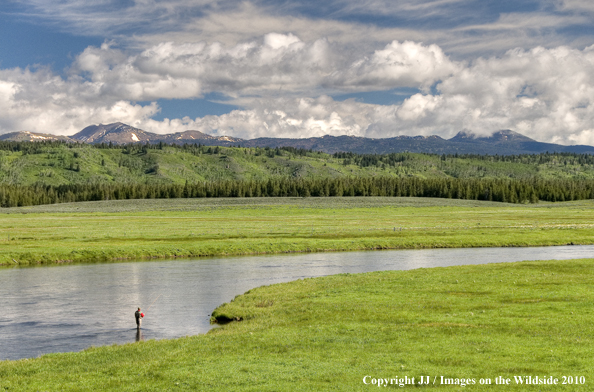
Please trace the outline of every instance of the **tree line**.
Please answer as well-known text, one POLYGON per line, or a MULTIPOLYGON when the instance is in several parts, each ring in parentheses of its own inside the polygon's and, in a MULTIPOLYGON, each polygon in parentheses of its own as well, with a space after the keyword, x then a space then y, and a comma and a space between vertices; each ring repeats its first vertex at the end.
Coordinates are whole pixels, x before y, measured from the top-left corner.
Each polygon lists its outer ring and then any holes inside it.
POLYGON ((439 157, 442 162, 457 160, 473 160, 487 162, 497 162, 516 163, 532 165, 541 165, 550 163, 568 165, 594 165, 594 155, 585 153, 580 154, 567 152, 555 153, 528 154, 514 155, 489 155, 467 154, 444 154, 440 155, 425 153, 410 153, 406 152, 382 154, 361 154, 350 152, 339 152, 332 155, 334 158, 343 159, 344 165, 353 164, 363 167, 367 167, 374 166, 379 167, 383 165, 396 166, 397 164, 418 159, 417 156, 439 157))
POLYGON ((72 202, 107 200, 142 199, 187 198, 250 197, 347 197, 352 196, 427 197, 474 200, 484 200, 513 203, 536 203, 540 200, 553 202, 589 199, 594 199, 594 180, 495 179, 473 178, 468 179, 452 178, 434 178, 428 179, 412 178, 375 177, 369 178, 349 177, 316 179, 272 178, 264 180, 203 182, 180 184, 70 184, 57 186, 38 184, 30 186, 8 185, 0 185, 0 207, 11 207, 72 202))

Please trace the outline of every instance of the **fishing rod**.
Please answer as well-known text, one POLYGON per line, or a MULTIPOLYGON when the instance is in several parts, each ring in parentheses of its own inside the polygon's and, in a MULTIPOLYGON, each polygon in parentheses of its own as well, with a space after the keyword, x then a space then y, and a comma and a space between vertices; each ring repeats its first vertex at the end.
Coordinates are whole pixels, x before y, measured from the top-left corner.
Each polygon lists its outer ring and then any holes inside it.
POLYGON ((147 309, 146 312, 148 312, 152 306, 159 298, 162 294, 161 292, 156 298, 150 305, 147 309))
MULTIPOLYGON (((149 306, 146 310, 147 313, 153 305, 160 297, 163 293, 162 291, 149 306)), ((144 313, 140 313, 140 317, 143 318, 145 317, 145 313, 143 312, 144 313)))

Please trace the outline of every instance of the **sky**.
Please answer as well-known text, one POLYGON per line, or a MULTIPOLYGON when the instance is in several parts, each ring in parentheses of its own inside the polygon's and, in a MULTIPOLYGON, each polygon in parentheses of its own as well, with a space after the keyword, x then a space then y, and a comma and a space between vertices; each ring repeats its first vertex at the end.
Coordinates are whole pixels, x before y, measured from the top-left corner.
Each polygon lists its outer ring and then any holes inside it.
POLYGON ((543 142, 594 145, 594 3, 590 0, 252 0, 1 0, 0 5, 0 133, 26 131, 71 135, 89 125, 122 122, 157 134, 196 130, 217 136, 294 138, 347 135, 380 138, 408 135, 437 135, 449 139, 462 130, 482 136, 507 128, 543 142))

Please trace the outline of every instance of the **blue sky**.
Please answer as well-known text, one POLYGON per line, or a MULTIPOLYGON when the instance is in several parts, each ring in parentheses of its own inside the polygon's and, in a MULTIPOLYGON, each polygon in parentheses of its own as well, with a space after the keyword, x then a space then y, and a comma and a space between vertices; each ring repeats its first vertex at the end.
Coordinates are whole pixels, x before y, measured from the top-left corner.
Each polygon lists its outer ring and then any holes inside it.
POLYGON ((23 130, 70 135, 91 124, 121 121, 159 134, 194 129, 215 135, 243 137, 302 137, 343 134, 372 137, 434 134, 450 138, 463 129, 483 136, 500 129, 511 129, 542 141, 570 144, 594 144, 594 2, 582 0, 495 1, 475 0, 346 0, 311 1, 101 0, 91 1, 73 0, 6 0, 0 3, 0 133, 23 130))

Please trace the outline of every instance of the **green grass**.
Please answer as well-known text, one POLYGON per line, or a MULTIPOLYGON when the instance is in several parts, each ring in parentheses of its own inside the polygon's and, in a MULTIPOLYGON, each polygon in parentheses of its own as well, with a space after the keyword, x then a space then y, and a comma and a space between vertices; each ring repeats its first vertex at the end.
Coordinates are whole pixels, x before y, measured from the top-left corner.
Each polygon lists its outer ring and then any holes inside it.
POLYGON ((53 354, 30 360, 0 362, 0 391, 76 391, 109 390, 117 391, 216 390, 241 391, 345 391, 376 390, 377 386, 362 384, 365 376, 380 378, 429 376, 476 380, 477 384, 464 387, 454 386, 406 387, 414 390, 531 391, 546 390, 589 391, 593 389, 593 344, 594 260, 528 262, 338 275, 297 281, 253 289, 217 309, 213 316, 243 319, 213 330, 204 335, 165 341, 153 341, 88 349, 79 353, 53 354), (524 375, 544 377, 585 376, 586 385, 525 386, 478 385, 479 379, 511 378, 524 375))
POLYGON ((79 262, 151 258, 223 256, 274 253, 453 247, 532 246, 594 243, 594 202, 543 203, 536 205, 519 205, 474 201, 408 198, 257 198, 251 199, 197 199, 105 201, 3 209, 0 218, 0 265, 74 261, 79 262))

